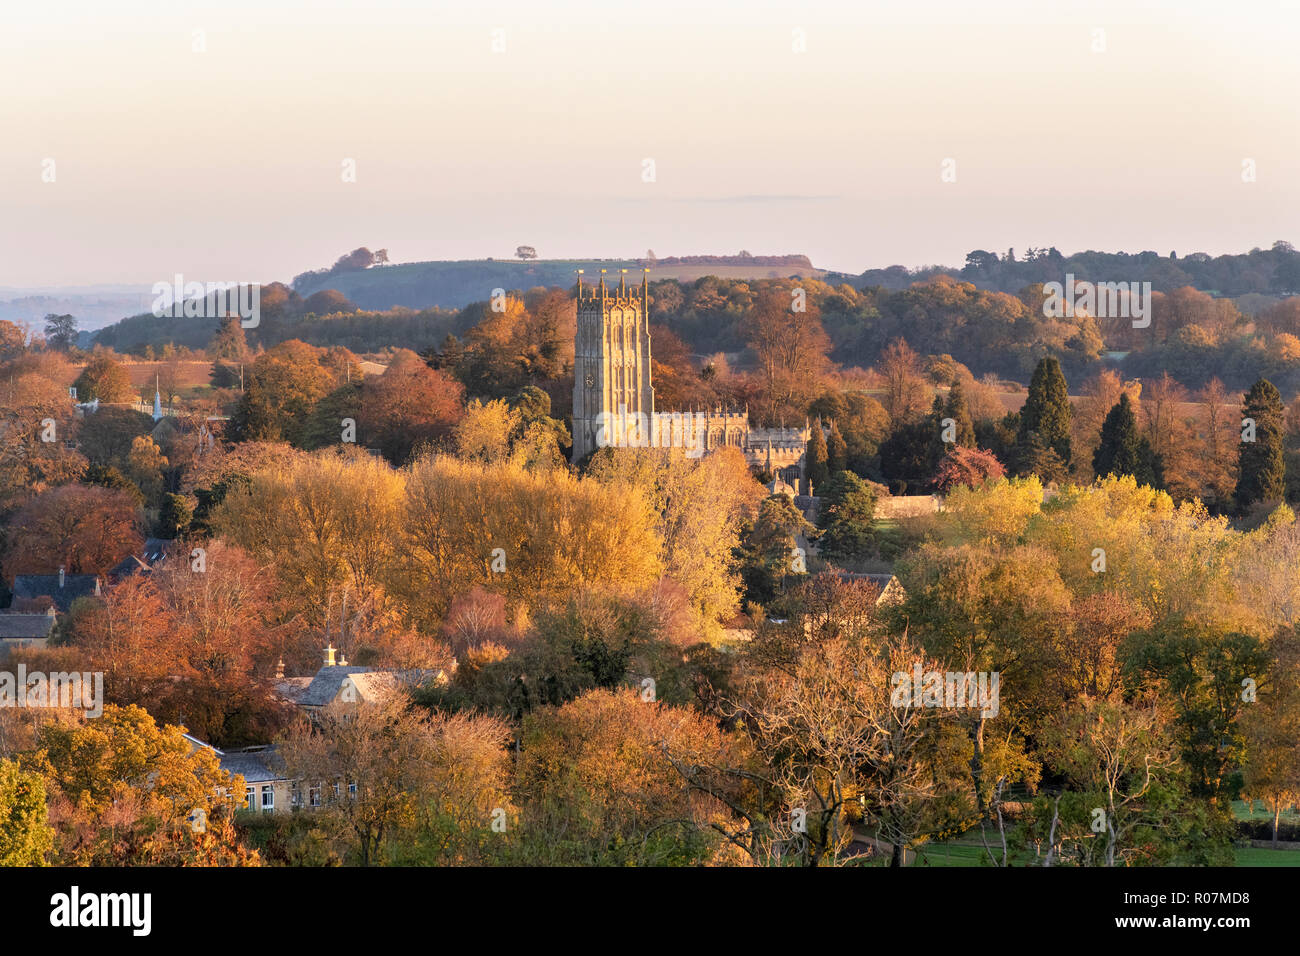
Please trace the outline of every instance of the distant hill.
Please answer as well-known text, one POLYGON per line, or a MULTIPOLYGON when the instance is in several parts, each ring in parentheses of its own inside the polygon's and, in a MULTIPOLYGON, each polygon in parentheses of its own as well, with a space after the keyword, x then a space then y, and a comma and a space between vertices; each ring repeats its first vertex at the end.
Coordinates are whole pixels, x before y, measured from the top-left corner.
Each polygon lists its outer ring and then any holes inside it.
POLYGON ((620 269, 627 268, 629 280, 640 280, 642 268, 649 268, 651 280, 671 279, 690 283, 708 274, 731 279, 774 278, 792 276, 822 278, 826 273, 814 267, 806 255, 782 256, 702 256, 666 258, 652 262, 637 259, 547 260, 460 260, 378 265, 365 269, 308 273, 296 278, 293 289, 304 297, 326 289, 335 289, 363 310, 386 310, 398 305, 411 308, 462 308, 471 303, 490 299, 493 289, 524 290, 534 287, 567 287, 575 282, 577 269, 583 269, 587 279, 597 279, 603 267, 616 280, 620 269))
POLYGON ((80 329, 92 331, 150 307, 153 297, 148 286, 118 286, 30 289, 0 288, 0 320, 8 320, 40 332, 47 314, 71 314, 76 315, 80 329))

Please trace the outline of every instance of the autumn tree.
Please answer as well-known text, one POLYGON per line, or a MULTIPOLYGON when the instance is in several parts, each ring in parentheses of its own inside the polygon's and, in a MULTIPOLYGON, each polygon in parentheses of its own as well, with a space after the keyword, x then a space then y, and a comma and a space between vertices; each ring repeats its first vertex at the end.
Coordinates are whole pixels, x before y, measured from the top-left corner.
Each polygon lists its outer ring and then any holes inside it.
POLYGON ((927 756, 926 739, 939 717, 914 700, 900 706, 893 698, 893 673, 932 666, 922 651, 902 635, 889 634, 875 614, 873 587, 842 582, 831 572, 801 585, 787 621, 768 620, 744 650, 736 689, 724 703, 724 711, 734 719, 752 756, 746 761, 739 746, 730 764, 704 760, 668 748, 674 766, 689 788, 725 803, 732 817, 713 826, 754 864, 836 865, 856 861, 851 845, 859 823, 890 849, 892 865, 901 865, 904 853, 942 825, 944 800, 935 798, 944 788, 927 756))
POLYGON ((521 735, 522 756, 518 772, 524 849, 534 863, 598 865, 685 865, 712 860, 720 840, 710 823, 728 819, 723 804, 683 785, 667 754, 679 760, 713 764, 726 762, 727 742, 714 722, 689 709, 644 700, 639 689, 593 690, 560 707, 538 710, 525 718, 521 735))
POLYGON ((463 767, 467 771, 477 771, 465 805, 465 783, 457 784, 454 760, 462 755, 454 740, 466 726, 482 722, 491 742, 499 752, 505 743, 506 729, 491 718, 427 716, 412 712, 401 693, 378 701, 335 702, 319 711, 312 721, 302 720, 285 738, 278 748, 286 770, 312 805, 319 804, 322 823, 347 847, 360 865, 367 866, 382 862, 390 840, 405 830, 413 829, 423 814, 450 812, 479 827, 488 826, 493 802, 505 803, 501 761, 489 761, 485 767, 463 767), (448 786, 456 786, 460 801, 444 803, 448 786))
POLYGON ((0 364, 7 363, 20 356, 27 350, 27 333, 25 328, 6 320, 0 320, 0 364))
POLYGON ((21 569, 22 573, 52 573, 63 567, 70 573, 105 573, 142 544, 141 523, 135 500, 126 492, 103 487, 69 484, 46 490, 17 511, 9 525, 5 561, 6 569, 21 569))
POLYGON ((363 387, 358 429, 363 445, 378 448, 393 465, 403 464, 417 445, 444 440, 462 413, 463 386, 448 373, 430 368, 413 351, 399 350, 393 356, 387 369, 376 379, 367 381, 363 387))
POLYGON ((228 824, 237 792, 242 798, 243 780, 220 770, 217 754, 209 748, 195 748, 183 734, 184 727, 158 724, 141 708, 109 705, 98 720, 45 723, 37 732, 37 749, 20 754, 20 765, 40 773, 50 794, 50 821, 56 831, 56 857, 63 865, 258 865, 259 857, 241 846, 228 824), (208 823, 204 830, 193 827, 189 819, 197 809, 208 823))
POLYGON ((96 349, 74 384, 78 402, 87 402, 97 399, 104 403, 122 403, 130 401, 136 396, 127 369, 106 350, 96 349))
POLYGON ((1269 810, 1272 818, 1272 842, 1276 849, 1281 815, 1286 806, 1300 804, 1300 748, 1295 747, 1300 734, 1300 671, 1297 666, 1295 633, 1277 635, 1273 642, 1270 678, 1259 691, 1258 700, 1245 709, 1242 719, 1247 755, 1244 771, 1244 797, 1262 801, 1269 810))
POLYGON ((950 448, 941 460, 934 477, 934 485, 939 492, 946 494, 958 485, 975 487, 987 481, 1003 478, 1006 473, 1005 467, 991 452, 958 445, 950 448))
POLYGON ((645 502, 654 516, 663 545, 660 556, 665 573, 685 589, 706 631, 715 632, 717 621, 731 616, 736 610, 739 576, 734 554, 742 525, 753 517, 763 493, 737 448, 724 448, 695 460, 688 457, 679 449, 606 449, 598 451, 588 472, 626 502, 645 502))
POLYGON ((1173 707, 1182 757, 1190 774, 1192 793, 1209 799, 1225 813, 1230 790, 1229 776, 1247 753, 1242 721, 1244 680, 1259 682, 1269 669, 1269 659, 1261 641, 1252 635, 1219 627, 1196 626, 1190 623, 1171 620, 1158 623, 1151 633, 1131 650, 1131 665, 1163 692, 1173 707))
POLYGON ((317 403, 338 386, 350 378, 359 381, 360 375, 355 356, 343 349, 328 350, 316 348, 298 340, 290 340, 279 344, 261 354, 246 371, 244 392, 231 422, 234 433, 244 440, 286 440, 292 443, 301 442, 308 418, 317 403))
POLYGON ((209 521, 217 533, 252 554, 260 562, 275 569, 283 597, 310 622, 322 626, 330 617, 329 609, 347 600, 352 614, 383 605, 387 582, 395 575, 394 552, 403 500, 404 478, 385 463, 366 456, 344 456, 323 452, 254 474, 247 485, 228 491, 209 521))
POLYGON ((877 368, 884 379, 885 391, 884 408, 894 429, 924 409, 927 398, 927 389, 921 373, 919 357, 904 339, 899 338, 890 343, 881 353, 877 368))
POLYGON ((146 500, 152 504, 158 501, 163 489, 164 471, 169 467, 169 462, 151 437, 142 435, 133 439, 130 451, 127 456, 125 467, 126 474, 140 489, 146 500))
POLYGON ((821 378, 829 367, 830 341, 822 326, 818 310, 814 302, 798 299, 799 288, 792 289, 782 284, 771 284, 762 288, 745 325, 746 342, 756 353, 766 392, 766 415, 771 421, 787 415, 799 415, 819 389, 821 378))
POLYGON ((479 304, 474 307, 483 318, 466 334, 464 348, 455 372, 471 396, 488 399, 507 397, 527 385, 540 385, 568 374, 572 367, 576 322, 576 302, 562 291, 550 290, 540 295, 506 295, 503 300, 479 304))
POLYGON ((32 372, 0 374, 0 506, 10 506, 53 485, 75 480, 85 468, 86 460, 82 453, 68 448, 65 442, 76 434, 78 428, 73 405, 66 388, 44 374, 32 372))
POLYGON ((0 866, 11 867, 46 866, 46 858, 53 847, 54 833, 49 825, 44 782, 39 774, 20 768, 18 764, 6 759, 0 759, 0 866))
POLYGON ((238 316, 226 316, 221 319, 217 330, 207 347, 207 352, 210 358, 217 362, 241 363, 251 360, 251 351, 248 345, 245 331, 238 316))

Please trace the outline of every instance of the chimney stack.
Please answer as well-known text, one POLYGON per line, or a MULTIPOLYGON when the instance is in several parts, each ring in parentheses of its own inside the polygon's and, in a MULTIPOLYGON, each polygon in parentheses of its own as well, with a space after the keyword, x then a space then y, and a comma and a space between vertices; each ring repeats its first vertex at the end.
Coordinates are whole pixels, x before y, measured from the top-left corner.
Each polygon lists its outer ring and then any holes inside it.
POLYGON ((282 680, 285 678, 283 657, 280 657, 277 663, 277 667, 275 675, 275 679, 282 680))
POLYGON ((337 650, 330 644, 325 650, 324 666, 329 667, 336 666, 335 655, 337 650))

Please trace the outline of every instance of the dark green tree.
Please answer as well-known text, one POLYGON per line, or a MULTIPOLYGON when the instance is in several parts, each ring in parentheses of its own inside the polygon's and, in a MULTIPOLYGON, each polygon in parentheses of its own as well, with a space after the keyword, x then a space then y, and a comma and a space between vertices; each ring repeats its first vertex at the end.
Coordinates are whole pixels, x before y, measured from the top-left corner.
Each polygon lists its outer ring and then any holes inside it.
POLYGON ((453 333, 448 333, 440 347, 432 347, 421 353, 430 367, 453 372, 458 368, 464 355, 464 347, 457 337, 453 333))
POLYGON ((859 477, 848 471, 840 471, 834 475, 820 502, 817 520, 819 546, 822 554, 831 560, 851 562, 861 561, 871 556, 875 550, 875 540, 873 526, 876 496, 871 487, 859 477))
POLYGON ((1133 671, 1163 688, 1165 697, 1171 702, 1181 738, 1183 756, 1193 794, 1210 798, 1226 815, 1233 785, 1232 775, 1246 755, 1246 739, 1239 719, 1244 706, 1243 687, 1248 679, 1257 681, 1269 671, 1270 662, 1266 647, 1253 635, 1178 622, 1168 622, 1133 645, 1128 662, 1133 671))
POLYGON ((61 351, 68 351, 76 345, 77 339, 77 322, 74 316, 67 314, 62 315, 46 314, 44 332, 47 345, 53 349, 61 351))
POLYGON ((961 447, 976 448, 976 439, 973 421, 960 379, 954 379, 943 410, 943 418, 952 418, 955 430, 955 444, 961 447))
POLYGON ((848 469, 848 448, 847 443, 840 431, 837 422, 832 420, 826 440, 828 470, 831 474, 848 469))
POLYGON ((1235 498, 1238 509, 1243 511, 1255 502, 1281 500, 1285 489, 1285 467, 1283 455, 1283 439, 1285 428, 1285 412, 1280 393, 1272 383, 1265 379, 1259 379, 1244 396, 1242 433, 1235 498))
POLYGON ((813 423, 806 451, 806 474, 814 489, 821 488, 829 479, 829 455, 826 441, 823 433, 820 418, 813 423))
POLYGON ((774 599, 788 576, 796 573, 794 561, 797 536, 810 534, 814 529, 787 495, 775 494, 763 500, 753 524, 742 530, 739 546, 734 551, 744 584, 746 600, 750 603, 765 606, 774 599))
POLYGON ((207 347, 208 355, 215 360, 236 363, 250 361, 251 351, 248 345, 245 330, 238 316, 226 316, 221 319, 217 330, 207 347))
POLYGON ((144 496, 136 484, 129 479, 116 467, 93 462, 88 465, 82 479, 83 483, 90 485, 95 485, 124 491, 131 495, 140 505, 144 505, 144 496))
POLYGON ((1025 404, 1021 410, 1017 439, 1018 469, 1023 473, 1031 473, 1034 458, 1046 451, 1053 451, 1065 467, 1069 467, 1071 459, 1070 427, 1072 415, 1065 379, 1056 358, 1049 356, 1040 360, 1033 374, 1025 404))
POLYGON ((1135 417, 1128 394, 1122 393, 1119 401, 1108 413, 1101 428, 1100 443, 1093 456, 1092 465, 1096 477, 1131 475, 1141 484, 1159 488, 1163 486, 1163 464, 1159 456, 1153 452, 1147 439, 1139 437, 1135 417))
POLYGON ((879 446, 880 474, 893 485, 892 492, 896 494, 919 493, 919 489, 928 483, 933 474, 937 457, 935 448, 938 425, 930 415, 914 422, 900 424, 879 446))
POLYGON ((183 536, 189 528, 193 513, 189 500, 185 496, 169 493, 162 495, 158 523, 158 536, 165 539, 175 539, 183 536))

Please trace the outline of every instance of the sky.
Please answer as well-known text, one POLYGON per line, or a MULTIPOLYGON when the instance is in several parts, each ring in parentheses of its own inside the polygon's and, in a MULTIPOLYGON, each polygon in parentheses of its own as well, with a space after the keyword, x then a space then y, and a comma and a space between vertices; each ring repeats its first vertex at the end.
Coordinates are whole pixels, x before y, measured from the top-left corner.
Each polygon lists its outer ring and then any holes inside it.
POLYGON ((171 281, 285 281, 359 246, 388 249, 392 261, 508 257, 523 243, 544 258, 803 253, 823 268, 854 272, 891 265, 960 264, 976 248, 1232 253, 1300 238, 1300 0, 1054 2, 1050 0, 785 2, 766 0, 476 0, 469 2, 386 0, 46 0, 0 7, 0 287, 171 281))

